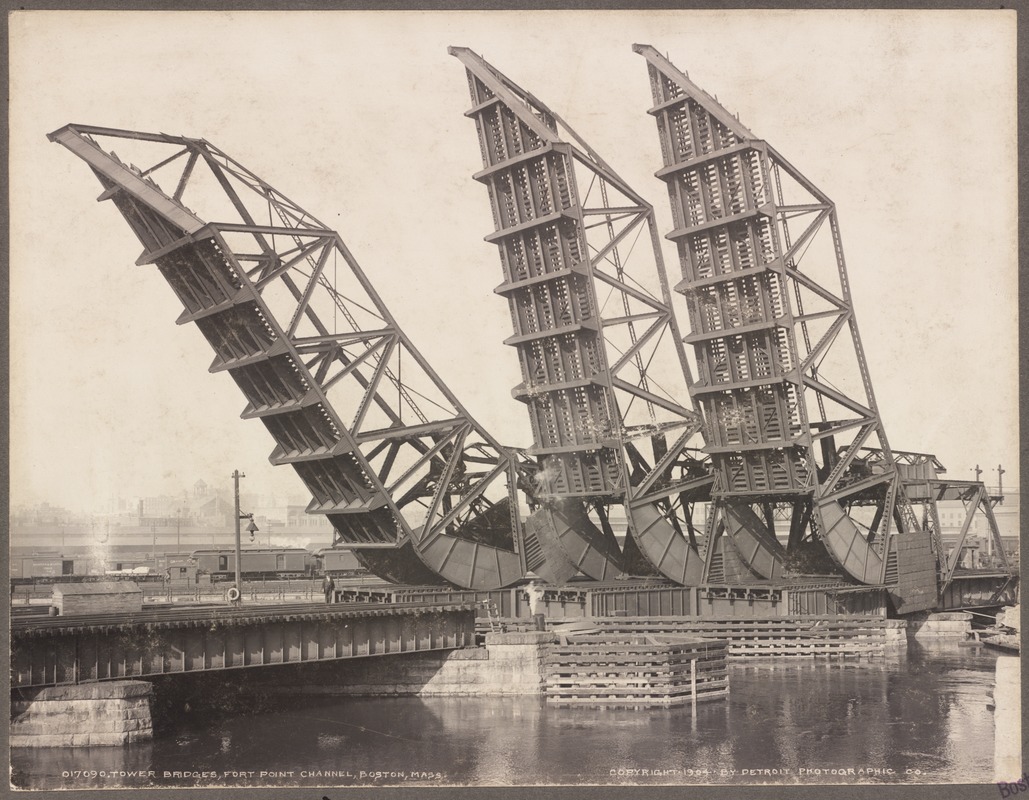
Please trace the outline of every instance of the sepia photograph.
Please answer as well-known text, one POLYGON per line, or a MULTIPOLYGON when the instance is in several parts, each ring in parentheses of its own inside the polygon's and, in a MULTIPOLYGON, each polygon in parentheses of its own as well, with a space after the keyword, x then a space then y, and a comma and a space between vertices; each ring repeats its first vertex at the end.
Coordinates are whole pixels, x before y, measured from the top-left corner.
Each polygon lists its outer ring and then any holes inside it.
POLYGON ((1020 685, 1017 14, 1015 10, 21 10, 9 12, 9 342, 10 788, 17 793, 272 789, 285 798, 400 790, 609 787, 633 796, 664 787, 754 787, 755 797, 807 787, 942 791, 949 785, 1004 798, 1024 791, 1020 685))

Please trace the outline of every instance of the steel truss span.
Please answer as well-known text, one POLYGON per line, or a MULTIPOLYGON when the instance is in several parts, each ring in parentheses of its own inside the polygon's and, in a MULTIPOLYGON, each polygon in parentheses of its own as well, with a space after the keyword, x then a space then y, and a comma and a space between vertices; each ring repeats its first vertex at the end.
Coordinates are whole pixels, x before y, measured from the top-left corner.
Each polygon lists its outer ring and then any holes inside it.
POLYGON ((339 235, 213 145, 200 139, 69 124, 48 136, 87 163, 105 188, 99 199, 112 201, 145 247, 137 264, 155 264, 185 307, 177 323, 195 323, 216 353, 210 372, 227 372, 249 401, 241 416, 265 424, 276 444, 270 462, 292 466, 314 496, 306 511, 326 516, 334 528, 334 545, 350 548, 369 569, 387 580, 416 584, 446 581, 468 589, 500 588, 521 579, 527 570, 519 505, 533 503, 534 464, 517 451, 501 446, 471 417, 400 329, 339 235))
MULTIPOLYGON (((495 291, 508 299, 514 332, 506 342, 517 349, 523 380, 512 394, 527 405, 536 445, 528 452, 539 459, 545 499, 537 517, 573 508, 593 510, 605 531, 597 532, 582 509, 576 512, 580 525, 558 540, 563 549, 588 574, 599 579, 617 569, 639 571, 641 566, 685 585, 701 584, 713 531, 693 523, 695 504, 710 500, 713 475, 701 449, 702 417, 688 403, 689 368, 672 307, 653 210, 559 115, 467 48, 453 47, 448 51, 466 66, 472 105, 467 114, 476 124, 484 168, 473 177, 488 188, 496 230, 485 238, 499 247, 504 281, 495 291), (610 505, 623 504, 630 534, 620 554, 605 523, 610 505), (580 553, 591 550, 599 556, 592 565, 580 553)), ((756 561, 769 560, 766 543, 747 528, 732 529, 734 544, 756 561)))
POLYGON ((649 44, 633 48, 647 60, 663 163, 656 175, 667 183, 675 228, 666 236, 677 245, 683 279, 676 287, 686 298, 698 375, 690 390, 706 421, 717 503, 727 529, 746 527, 773 542, 777 514, 789 520, 788 545, 769 548, 775 558, 761 567, 767 577, 776 577, 792 559, 820 541, 833 561, 858 583, 891 584, 898 611, 926 610, 936 604, 939 548, 930 531, 918 523, 879 416, 853 309, 835 205, 767 142, 763 142, 649 44), (875 449, 875 459, 866 458, 867 444, 875 449))

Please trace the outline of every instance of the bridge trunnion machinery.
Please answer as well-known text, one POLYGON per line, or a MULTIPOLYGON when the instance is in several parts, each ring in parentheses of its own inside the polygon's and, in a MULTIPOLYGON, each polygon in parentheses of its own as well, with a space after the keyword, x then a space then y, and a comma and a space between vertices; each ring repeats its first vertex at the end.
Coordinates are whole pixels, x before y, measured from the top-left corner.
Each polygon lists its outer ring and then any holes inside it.
POLYGON ((655 174, 667 183, 675 228, 666 236, 677 245, 683 279, 675 288, 686 297, 697 372, 689 390, 706 422, 716 505, 726 530, 746 528, 766 542, 774 539, 776 518, 789 520, 788 542, 764 574, 774 579, 786 565, 817 566, 820 542, 837 567, 859 584, 886 584, 898 614, 930 609, 939 603, 939 572, 954 574, 943 562, 937 524, 919 524, 879 416, 854 314, 835 206, 814 184, 652 47, 638 44, 633 49, 647 60, 664 166, 655 174))
POLYGON ((534 466, 518 452, 501 446, 475 422, 399 328, 339 235, 209 142, 178 136, 69 125, 49 135, 89 165, 105 188, 99 199, 112 201, 145 247, 137 264, 155 264, 185 306, 178 324, 195 323, 217 354, 209 371, 229 373, 249 402, 241 417, 262 421, 277 444, 270 462, 291 465, 314 495, 307 512, 327 515, 335 531, 335 545, 352 549, 366 567, 387 580, 418 584, 446 582, 470 589, 499 588, 521 579, 526 572, 519 490, 531 505, 534 466), (142 168, 122 161, 111 149, 113 143, 140 163, 152 165, 142 168))

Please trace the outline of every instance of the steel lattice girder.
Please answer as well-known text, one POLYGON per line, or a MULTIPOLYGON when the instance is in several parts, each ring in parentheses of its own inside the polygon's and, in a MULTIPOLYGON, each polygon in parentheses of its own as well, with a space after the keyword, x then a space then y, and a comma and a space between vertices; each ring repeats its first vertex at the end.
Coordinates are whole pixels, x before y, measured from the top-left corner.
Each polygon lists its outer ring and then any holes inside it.
POLYGON ((261 419, 277 443, 271 462, 292 465, 314 496, 307 512, 325 514, 335 528, 336 544, 348 547, 381 577, 411 583, 447 581, 466 588, 498 588, 519 580, 526 572, 517 487, 531 489, 534 465, 518 452, 501 446, 475 422, 399 328, 339 235, 213 145, 198 139, 68 124, 49 136, 89 164, 106 189, 99 199, 111 199, 146 248, 137 263, 155 263, 186 308, 177 322, 195 322, 217 354, 210 371, 228 371, 249 401, 242 417, 261 419), (99 146, 97 139, 141 151, 153 166, 141 169, 99 146), (185 204, 211 210, 200 217, 185 204))
MULTIPOLYGON (((941 595, 945 592, 955 573, 963 546, 976 513, 981 511, 987 522, 989 541, 1000 563, 1000 568, 1015 574, 1008 562, 993 509, 1003 497, 990 495, 984 483, 980 481, 952 480, 944 478, 945 468, 933 454, 894 451, 895 463, 903 481, 907 496, 914 507, 922 506, 922 528, 930 532, 934 551, 942 576, 941 595), (949 559, 944 551, 941 535, 938 502, 962 502, 965 513, 958 539, 949 559)), ((863 462, 869 466, 883 457, 880 450, 867 448, 867 455, 863 454, 863 462)))
MULTIPOLYGON (((506 341, 518 348, 524 381, 513 393, 528 404, 539 456, 551 495, 563 498, 598 497, 603 503, 624 502, 631 538, 658 573, 689 586, 705 579, 703 543, 713 537, 693 530, 692 504, 709 499, 713 478, 699 454, 702 415, 681 403, 689 394, 689 367, 675 320, 652 206, 626 183, 560 116, 467 48, 449 48, 467 69, 473 107, 466 115, 476 120, 484 169, 474 176, 488 187, 497 231, 485 238, 499 245, 505 280, 495 291, 509 298, 516 335, 506 341), (611 292, 615 302, 598 303, 600 289, 611 292), (650 236, 650 247, 633 247, 642 235, 650 236), (589 186, 583 198, 578 187, 589 186)), ((773 561, 768 537, 757 537, 745 526, 731 529, 734 546, 749 553, 752 562, 773 561)))
POLYGON ((664 164, 657 174, 668 186, 675 228, 667 237, 677 244, 684 280, 675 288, 686 296, 692 332, 686 340, 694 346, 699 373, 690 390, 704 412, 710 436, 708 451, 719 479, 715 494, 729 506, 746 508, 757 502, 788 502, 804 497, 814 504, 810 522, 837 563, 858 581, 875 584, 886 581, 889 547, 896 532, 922 533, 904 492, 877 409, 851 301, 835 207, 827 197, 768 144, 760 139, 649 44, 633 46, 647 60, 664 164), (859 451, 871 440, 877 440, 883 457, 875 475, 853 468, 859 451), (842 509, 858 501, 877 505, 876 521, 867 532, 842 509), (827 379, 828 364, 844 365, 832 379, 858 378, 855 392, 837 390, 827 379), (820 253, 811 246, 824 241, 828 247, 820 253))

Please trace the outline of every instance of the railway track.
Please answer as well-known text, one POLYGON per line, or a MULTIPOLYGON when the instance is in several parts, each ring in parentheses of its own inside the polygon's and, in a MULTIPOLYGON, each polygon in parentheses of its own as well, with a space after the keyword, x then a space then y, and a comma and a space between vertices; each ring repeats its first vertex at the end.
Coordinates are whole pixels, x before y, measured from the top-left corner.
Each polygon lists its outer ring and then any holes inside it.
POLYGON ((90 630, 107 631, 117 628, 129 629, 141 627, 160 628, 192 627, 225 624, 259 623, 381 616, 413 615, 443 611, 476 610, 476 603, 462 603, 397 602, 388 605, 380 603, 335 604, 313 603, 235 608, 219 606, 163 609, 129 613, 98 614, 57 617, 12 619, 11 628, 12 637, 29 637, 79 633, 90 630))

